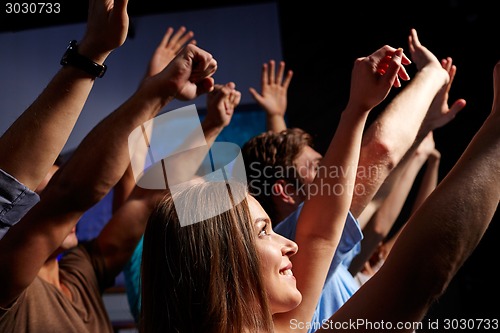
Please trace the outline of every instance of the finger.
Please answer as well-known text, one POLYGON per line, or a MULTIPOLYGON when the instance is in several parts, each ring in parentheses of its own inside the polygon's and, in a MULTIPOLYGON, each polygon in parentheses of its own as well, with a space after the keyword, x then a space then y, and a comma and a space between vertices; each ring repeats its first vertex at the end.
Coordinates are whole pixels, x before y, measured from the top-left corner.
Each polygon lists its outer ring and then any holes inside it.
POLYGON ((267 85, 268 85, 268 64, 266 63, 264 63, 262 67, 261 78, 261 86, 263 87, 267 85))
POLYGON ((280 86, 282 83, 284 74, 285 64, 283 61, 280 61, 279 67, 278 70, 278 74, 276 80, 276 84, 277 82, 280 86))
POLYGON ((452 66, 452 59, 449 57, 447 57, 442 63, 442 67, 448 72, 449 72, 452 66), (444 63, 444 67, 443 65, 444 63))
POLYGON ((420 45, 417 34, 415 29, 411 29, 410 32, 408 39, 409 49, 410 49, 410 53, 414 53, 416 50, 420 45))
POLYGON ((235 106, 239 104, 241 100, 241 92, 239 91, 235 91, 234 94, 234 100, 233 102, 235 106))
POLYGON ((403 66, 401 66, 398 72, 398 77, 403 80, 407 81, 410 80, 410 77, 406 70, 407 69, 403 66))
POLYGON ((402 57, 402 64, 407 65, 411 64, 412 63, 410 59, 411 58, 408 58, 403 52, 402 57))
POLYGON ((220 90, 220 93, 219 100, 228 99, 231 93, 231 88, 230 90, 227 86, 223 86, 220 90))
POLYGON ((449 70, 448 72, 449 74, 450 79, 449 83, 451 86, 451 82, 452 83, 454 79, 456 74, 457 68, 455 65, 452 65, 449 70))
POLYGON ((173 32, 173 28, 171 27, 169 27, 164 35, 164 36, 160 44, 160 46, 165 47, 167 45, 168 45, 169 40, 173 32))
POLYGON ((234 91, 232 91, 229 96, 228 98, 230 105, 234 105, 235 95, 234 96, 234 91))
POLYGON ((185 26, 181 26, 173 35, 171 39, 170 38, 170 42, 172 45, 176 45, 178 42, 181 36, 185 33, 186 29, 185 26))
POLYGON ((219 84, 214 84, 214 90, 219 90, 223 88, 223 85, 219 84))
MULTIPOLYGON (((394 54, 394 56, 392 57, 388 67, 387 66, 386 75, 385 73, 384 77, 391 82, 391 85, 399 84, 397 82, 398 80, 398 71, 399 73, 401 67, 402 53, 403 52, 402 48, 399 48, 394 54)), ((400 86, 400 81, 399 83, 400 86)))
POLYGON ((271 84, 275 83, 275 62, 274 60, 270 60, 269 63, 269 73, 268 71, 269 77, 269 81, 271 84))
POLYGON ((466 105, 466 100, 464 99, 459 99, 455 101, 450 108, 448 114, 451 118, 451 119, 455 117, 457 113, 459 113, 466 105))
POLYGON ((180 38, 177 44, 180 49, 183 45, 184 45, 194 36, 194 32, 192 31, 188 31, 180 38))
POLYGON ((196 83, 197 88, 197 94, 199 95, 210 92, 214 89, 214 81, 213 77, 205 77, 205 78, 196 83))
POLYGON ((399 88, 401 87, 401 83, 397 75, 396 77, 393 84, 394 87, 399 88))
POLYGON ((249 91, 254 99, 260 104, 263 102, 261 95, 253 88, 249 88, 249 91))
POLYGON ((410 32, 412 39, 413 42, 411 43, 416 47, 421 47, 421 43, 420 43, 416 29, 414 29, 412 28, 410 32))
POLYGON ((449 93, 450 90, 454 79, 456 74, 456 71, 457 69, 455 65, 452 65, 448 72, 449 76, 449 81, 446 86, 445 89, 446 89, 446 93, 449 93))
POLYGON ((288 89, 290 83, 293 76, 293 72, 294 71, 290 70, 287 73, 287 74, 283 83, 283 87, 286 89, 288 89))
POLYGON ((211 76, 216 72, 217 68, 217 61, 213 58, 207 52, 195 54, 195 56, 193 59, 193 66, 190 78, 191 82, 196 82, 205 78, 211 76))
POLYGON ((446 70, 446 69, 448 65, 448 61, 446 58, 441 60, 441 64, 442 68, 446 70))

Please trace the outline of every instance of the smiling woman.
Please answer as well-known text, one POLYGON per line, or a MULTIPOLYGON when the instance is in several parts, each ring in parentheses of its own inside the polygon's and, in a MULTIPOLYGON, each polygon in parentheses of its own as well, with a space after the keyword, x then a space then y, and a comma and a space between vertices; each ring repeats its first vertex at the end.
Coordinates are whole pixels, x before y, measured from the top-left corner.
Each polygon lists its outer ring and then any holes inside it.
MULTIPOLYGON (((247 192, 244 184, 236 183, 214 182, 216 183, 200 183, 169 196, 160 204, 150 218, 144 237, 142 282, 142 332, 243 332, 245 328, 252 327, 271 332, 272 325, 271 314, 264 285, 267 278, 260 275, 260 254, 256 243, 266 242, 260 238, 266 237, 261 231, 265 226, 270 233, 270 224, 260 219, 254 224, 251 216, 252 212, 259 209, 254 198, 250 207, 247 199, 236 205, 232 205, 234 194, 247 192), (201 222, 182 227, 177 213, 190 214, 195 221, 198 209, 193 207, 203 208, 205 216, 211 212, 225 211, 201 222), (231 208, 224 211, 228 203, 231 208)), ((281 267, 275 270, 276 275, 273 279, 283 277, 278 273, 281 267)), ((267 264, 271 263, 267 260, 263 260, 267 264)))

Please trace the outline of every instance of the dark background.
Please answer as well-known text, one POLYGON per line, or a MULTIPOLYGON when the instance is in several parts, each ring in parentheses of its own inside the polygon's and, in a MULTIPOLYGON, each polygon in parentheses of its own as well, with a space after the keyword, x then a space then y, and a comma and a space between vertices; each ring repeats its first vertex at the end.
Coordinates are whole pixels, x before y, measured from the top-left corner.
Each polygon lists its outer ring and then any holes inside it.
MULTIPOLYGON (((303 128, 314 135, 317 150, 323 153, 334 132, 340 112, 347 102, 351 67, 357 57, 368 55, 385 44, 408 49, 407 38, 410 28, 416 28, 421 42, 439 58, 451 56, 458 69, 450 94, 450 103, 459 98, 466 99, 467 105, 452 122, 434 133, 436 144, 442 155, 440 172, 443 177, 457 160, 490 111, 492 100, 492 71, 495 64, 500 58, 498 7, 498 1, 437 0, 433 1, 393 2, 352 2, 278 1, 283 54, 287 67, 294 70, 294 77, 289 90, 288 125, 303 128)), ((498 213, 481 243, 453 280, 445 294, 431 309, 428 318, 500 319, 498 302, 499 288, 494 271, 498 260, 498 251, 494 245, 498 235, 498 213)), ((42 15, 22 20, 4 14, 2 9, 1 31, 15 31, 46 26, 86 21, 87 0, 72 0, 65 13, 49 20, 42 15)), ((266 1, 212 1, 197 5, 187 1, 129 1, 129 13, 130 17, 157 13, 203 9, 211 7, 270 2, 266 1)), ((407 218, 408 210, 405 206, 400 222, 407 218)), ((410 65, 407 70, 412 76, 415 72, 414 65, 410 65)), ((384 107, 383 103, 379 109, 373 111, 371 119, 384 107)))

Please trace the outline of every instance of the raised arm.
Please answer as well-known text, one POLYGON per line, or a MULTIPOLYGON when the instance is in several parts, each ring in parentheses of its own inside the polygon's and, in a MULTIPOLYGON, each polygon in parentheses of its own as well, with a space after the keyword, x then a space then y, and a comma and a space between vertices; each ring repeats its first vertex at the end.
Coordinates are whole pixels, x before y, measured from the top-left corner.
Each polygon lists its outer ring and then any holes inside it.
MULTIPOLYGON (((98 237, 98 242, 106 260, 107 268, 118 274, 130 258, 144 232, 147 220, 158 199, 164 195, 165 191, 155 191, 145 190, 135 185, 130 197, 106 225, 98 237)), ((213 90, 207 96, 207 115, 203 121, 202 126, 207 144, 211 146, 219 134, 230 122, 235 108, 239 104, 241 93, 235 89, 235 84, 231 82, 225 85, 216 84, 213 90)), ((205 155, 197 154, 190 159, 190 163, 182 163, 180 166, 185 174, 185 178, 193 178, 205 155), (199 155, 199 160, 195 159, 199 155)))
MULTIPOLYGON (((444 292, 452 279, 477 246, 488 227, 497 209, 500 198, 500 136, 498 130, 500 123, 500 61, 494 68, 494 95, 492 111, 457 163, 409 220, 397 240, 385 263, 376 274, 361 287, 358 291, 332 318, 335 322, 346 322, 355 318, 363 318, 365 322, 390 322, 394 325, 399 322, 406 323, 421 321, 430 307, 444 292), (383 306, 377 306, 378 300, 383 300, 383 306)), ((357 326, 356 331, 370 332, 375 331, 365 326, 357 326)), ((416 326, 407 326, 405 330, 400 328, 397 332, 412 332, 416 326)))
MULTIPOLYGON (((40 184, 60 153, 67 141, 93 86, 95 78, 80 69, 69 65, 61 67, 40 95, 10 127, 0 139, 0 156, 9 157, 0 159, 0 168, 33 190, 40 184)), ((128 0, 91 0, 89 4, 89 14, 86 32, 83 38, 78 44, 78 53, 99 64, 103 64, 110 53, 125 42, 129 22, 126 9, 128 0)))
POLYGON ((416 211, 420 206, 435 189, 439 181, 439 169, 441 157, 440 153, 437 149, 433 149, 429 155, 427 159, 425 172, 422 179, 418 192, 412 207, 412 213, 416 211))
MULTIPOLYGON (((0 242, 0 266, 5 273, 1 275, 0 281, 5 287, 0 290, 0 306, 4 307, 13 301, 34 279, 43 263, 53 254, 84 212, 104 197, 122 176, 129 164, 128 137, 131 132, 146 121, 154 118, 163 107, 174 98, 191 100, 204 93, 211 91, 214 83, 212 76, 216 69, 216 62, 209 53, 193 45, 187 45, 162 72, 145 80, 131 98, 97 125, 85 138, 67 163, 63 166, 46 188, 42 199, 0 242)), ((104 253, 106 261, 108 256, 104 253)))
POLYGON ((221 84, 216 84, 213 91, 207 95, 207 113, 202 122, 202 126, 207 144, 211 146, 223 129, 228 126, 234 113, 235 108, 239 105, 241 98, 241 92, 237 90, 234 82, 229 82, 223 85, 221 84))
MULTIPOLYGON (((465 105, 465 101, 461 99, 457 100, 449 109, 448 104, 448 94, 456 69, 452 64, 451 58, 447 58, 442 63, 425 47, 420 43, 416 31, 412 28, 409 38, 410 51, 413 62, 417 65, 418 71, 415 76, 400 93, 396 95, 365 133, 361 150, 358 176, 356 182, 357 188, 363 190, 356 191, 350 211, 358 218, 372 200, 382 184, 391 172, 405 156, 411 156, 410 148, 414 151, 429 132, 449 122, 465 105)), ((371 202, 377 205, 370 211, 375 212, 390 191, 387 191, 377 202, 371 202)))
POLYGON ((280 333, 289 331, 291 318, 305 323, 311 320, 327 275, 333 255, 338 244, 351 203, 363 129, 370 110, 384 100, 393 85, 399 85, 398 73, 407 74, 402 67, 403 56, 406 61, 402 48, 398 50, 385 46, 368 57, 360 58, 355 61, 351 79, 351 89, 349 101, 341 117, 338 127, 322 162, 322 167, 328 170, 335 168, 340 171, 336 177, 332 177, 330 172, 324 173, 318 172, 312 185, 317 191, 306 200, 297 224, 296 239, 300 251, 291 258, 298 288, 302 295, 302 301, 298 307, 291 311, 275 315, 275 326, 280 333), (383 75, 376 73, 381 67, 385 70, 383 75))
MULTIPOLYGON (((144 75, 144 80, 161 72, 174 58, 182 49, 185 45, 190 44, 196 45, 196 41, 193 39, 194 35, 193 31, 187 31, 186 26, 181 26, 175 33, 172 27, 168 27, 162 39, 156 48, 151 57, 144 75)), ((113 212, 119 209, 131 193, 135 185, 135 182, 131 167, 128 170, 113 190, 113 212)))
POLYGON ((249 88, 250 93, 257 102, 264 110, 266 113, 266 129, 273 132, 279 132, 286 130, 287 126, 285 120, 285 114, 287 106, 287 91, 293 75, 293 71, 289 70, 285 72, 285 61, 280 61, 278 70, 275 69, 276 65, 275 60, 270 60, 269 63, 264 63, 262 67, 261 81, 262 91, 260 94, 252 87, 249 88))
MULTIPOLYGON (((434 149, 428 157, 424 174, 421 182, 414 202, 412 206, 412 212, 413 214, 434 190, 438 183, 440 159, 440 154, 438 150, 434 149)), ((397 238, 401 234, 404 224, 399 230, 388 239, 384 240, 378 248, 375 260, 385 260, 392 249, 397 238)))
POLYGON ((356 274, 363 268, 364 264, 368 261, 379 245, 389 233, 397 220, 412 188, 415 180, 418 174, 428 157, 434 149, 434 140, 431 132, 422 142, 417 150, 412 154, 411 158, 404 159, 391 174, 389 177, 393 176, 395 172, 400 170, 403 172, 398 172, 398 176, 389 194, 367 224, 363 229, 363 236, 360 253, 352 260, 349 269, 352 275, 356 274))
POLYGON ((175 33, 173 27, 168 27, 161 41, 155 50, 151 58, 145 73, 145 78, 155 75, 162 71, 174 58, 179 53, 182 48, 188 44, 196 45, 196 41, 194 38, 194 32, 190 30, 188 32, 185 26, 181 26, 175 33))

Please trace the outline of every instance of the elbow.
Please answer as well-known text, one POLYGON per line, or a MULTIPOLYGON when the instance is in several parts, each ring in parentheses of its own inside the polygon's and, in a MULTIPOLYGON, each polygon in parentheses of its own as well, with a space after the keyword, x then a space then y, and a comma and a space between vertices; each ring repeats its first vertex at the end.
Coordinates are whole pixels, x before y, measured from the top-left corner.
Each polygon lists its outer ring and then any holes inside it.
POLYGON ((361 158, 368 162, 364 164, 375 167, 379 168, 378 172, 382 172, 387 174, 393 170, 399 162, 400 158, 396 155, 396 151, 395 147, 396 143, 391 141, 391 140, 379 138, 373 138, 366 143, 363 147, 361 153, 361 158))

